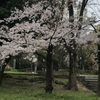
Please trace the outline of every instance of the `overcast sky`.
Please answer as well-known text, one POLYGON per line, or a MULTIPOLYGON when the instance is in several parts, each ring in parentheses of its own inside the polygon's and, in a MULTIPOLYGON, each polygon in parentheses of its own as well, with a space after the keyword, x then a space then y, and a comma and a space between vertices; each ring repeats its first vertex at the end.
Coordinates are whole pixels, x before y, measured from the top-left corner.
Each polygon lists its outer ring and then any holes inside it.
POLYGON ((96 16, 97 20, 100 20, 100 0, 89 0, 88 3, 87 7, 88 9, 88 14, 90 17, 92 13, 93 14, 96 16))

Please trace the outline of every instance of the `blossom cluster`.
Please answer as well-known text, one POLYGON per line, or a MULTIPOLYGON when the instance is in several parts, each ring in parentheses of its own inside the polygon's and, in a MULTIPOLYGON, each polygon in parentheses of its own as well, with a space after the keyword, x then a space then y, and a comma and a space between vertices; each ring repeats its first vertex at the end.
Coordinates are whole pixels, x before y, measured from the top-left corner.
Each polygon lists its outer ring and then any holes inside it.
MULTIPOLYGON (((67 15, 66 17, 61 15, 62 14, 59 8, 59 5, 55 7, 54 7, 47 3, 50 1, 41 1, 36 4, 32 4, 31 6, 26 5, 23 10, 20 10, 16 8, 15 9, 12 13, 10 17, 3 20, 0 20, 0 23, 5 22, 9 25, 9 23, 13 23, 15 24, 11 27, 10 27, 6 25, 2 25, 0 29, 0 59, 2 60, 6 58, 10 55, 14 56, 18 54, 19 53, 28 53, 32 52, 32 53, 42 48, 47 48, 50 42, 54 45, 57 45, 61 43, 61 39, 63 38, 67 41, 65 42, 68 43, 73 39, 75 39, 76 43, 82 44, 83 43, 87 43, 87 41, 99 41, 94 39, 96 39, 96 35, 95 37, 94 34, 90 35, 88 34, 87 36, 86 34, 88 31, 89 27, 85 28, 83 26, 81 30, 79 30, 78 31, 78 27, 79 23, 75 22, 73 29, 70 28, 71 23, 69 23, 67 15), (79 32, 80 31, 80 37, 76 37, 76 35, 75 34, 79 32), (70 34, 71 32, 74 33, 74 37, 73 38, 70 34), (44 7, 44 3, 45 5, 47 7, 44 7), (83 35, 84 33, 85 35, 83 35)), ((88 24, 89 26, 89 22, 83 21, 85 22, 81 23, 82 25, 86 27, 88 24)))

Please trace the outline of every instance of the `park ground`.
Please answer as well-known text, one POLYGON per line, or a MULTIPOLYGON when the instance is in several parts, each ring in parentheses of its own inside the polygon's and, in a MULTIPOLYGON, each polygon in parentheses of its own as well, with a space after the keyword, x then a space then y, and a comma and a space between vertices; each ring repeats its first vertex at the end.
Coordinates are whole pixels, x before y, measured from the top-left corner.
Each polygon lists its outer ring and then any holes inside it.
MULTIPOLYGON (((58 84, 55 82, 53 82, 53 85, 54 89, 52 94, 46 94, 44 88, 45 90, 45 78, 44 76, 29 74, 22 74, 24 75, 18 74, 6 74, 5 76, 4 74, 3 84, 0 88, 0 100, 100 100, 100 97, 95 94, 95 93, 90 90, 89 90, 79 82, 78 83, 79 90, 77 91, 69 91, 64 88, 64 85, 60 84, 58 84)), ((67 82, 67 78, 62 78, 56 77, 55 79, 57 82, 66 84, 67 82)))

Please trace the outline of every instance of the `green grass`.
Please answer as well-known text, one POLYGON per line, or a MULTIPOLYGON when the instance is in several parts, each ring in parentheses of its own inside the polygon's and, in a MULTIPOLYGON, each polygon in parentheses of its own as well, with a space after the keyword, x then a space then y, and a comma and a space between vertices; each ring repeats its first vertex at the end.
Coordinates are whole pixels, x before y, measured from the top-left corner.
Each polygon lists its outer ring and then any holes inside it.
POLYGON ((11 70, 9 71, 4 71, 5 74, 28 74, 28 72, 20 72, 16 70, 11 70))
MULTIPOLYGON (((22 77, 21 78, 25 77, 29 78, 30 80, 30 75, 29 77, 27 76, 23 76, 25 75, 21 76, 14 76, 14 78, 4 78, 2 87, 0 87, 0 100, 100 100, 100 96, 99 98, 96 94, 87 92, 86 91, 82 91, 80 88, 79 91, 75 92, 69 91, 64 89, 62 85, 58 85, 54 83, 53 82, 54 89, 52 94, 45 94, 44 87, 45 89, 45 81, 42 81, 30 82, 27 80, 21 80, 15 79, 19 77, 19 78, 22 77)), ((33 80, 34 79, 42 76, 33 76, 33 80)))

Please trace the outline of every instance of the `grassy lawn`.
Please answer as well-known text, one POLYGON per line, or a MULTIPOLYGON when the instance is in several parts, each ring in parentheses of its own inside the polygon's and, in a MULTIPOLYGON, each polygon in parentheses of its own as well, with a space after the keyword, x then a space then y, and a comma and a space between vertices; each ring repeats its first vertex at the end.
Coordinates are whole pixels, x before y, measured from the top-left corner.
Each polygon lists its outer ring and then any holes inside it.
MULTIPOLYGON (((54 89, 52 94, 45 94, 44 87, 45 89, 45 81, 43 76, 36 76, 32 75, 34 76, 22 75, 23 76, 17 75, 12 75, 12 77, 8 77, 6 79, 6 77, 4 78, 2 87, 0 87, 0 100, 100 100, 100 97, 99 97, 94 93, 86 91, 84 91, 80 89, 78 90, 80 91, 75 92, 69 91, 64 89, 63 85, 60 85, 53 83, 54 89)), ((59 81, 66 82, 64 79, 58 79, 59 81)))
POLYGON ((10 71, 4 71, 5 74, 27 74, 29 72, 19 72, 16 70, 12 70, 10 71))

